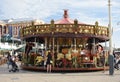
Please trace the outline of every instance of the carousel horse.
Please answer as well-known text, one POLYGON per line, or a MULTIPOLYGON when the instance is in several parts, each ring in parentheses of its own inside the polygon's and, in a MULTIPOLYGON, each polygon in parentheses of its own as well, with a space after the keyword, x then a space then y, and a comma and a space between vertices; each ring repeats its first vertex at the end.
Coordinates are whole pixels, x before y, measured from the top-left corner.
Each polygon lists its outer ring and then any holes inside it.
POLYGON ((42 65, 42 63, 44 60, 42 56, 37 56, 35 60, 35 65, 42 65))

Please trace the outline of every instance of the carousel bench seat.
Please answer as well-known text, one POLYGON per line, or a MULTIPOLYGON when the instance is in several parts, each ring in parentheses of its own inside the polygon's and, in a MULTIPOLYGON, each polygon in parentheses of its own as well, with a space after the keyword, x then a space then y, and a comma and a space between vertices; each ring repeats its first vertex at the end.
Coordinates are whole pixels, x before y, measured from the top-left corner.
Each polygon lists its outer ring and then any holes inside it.
POLYGON ((89 56, 91 55, 81 55, 82 60, 81 58, 81 65, 84 67, 88 67, 86 68, 91 67, 96 67, 96 56, 95 55, 89 56))
POLYGON ((87 68, 90 67, 94 67, 95 65, 96 64, 92 61, 88 61, 90 62, 83 62, 80 64, 87 68))

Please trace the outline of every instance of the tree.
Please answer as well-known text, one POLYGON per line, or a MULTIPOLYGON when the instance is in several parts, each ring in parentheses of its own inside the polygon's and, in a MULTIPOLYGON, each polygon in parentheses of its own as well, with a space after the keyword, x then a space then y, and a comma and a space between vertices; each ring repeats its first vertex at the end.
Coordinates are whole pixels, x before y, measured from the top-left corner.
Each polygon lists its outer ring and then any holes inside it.
POLYGON ((4 34, 6 35, 2 35, 1 38, 1 42, 12 42, 11 37, 9 34, 4 34))

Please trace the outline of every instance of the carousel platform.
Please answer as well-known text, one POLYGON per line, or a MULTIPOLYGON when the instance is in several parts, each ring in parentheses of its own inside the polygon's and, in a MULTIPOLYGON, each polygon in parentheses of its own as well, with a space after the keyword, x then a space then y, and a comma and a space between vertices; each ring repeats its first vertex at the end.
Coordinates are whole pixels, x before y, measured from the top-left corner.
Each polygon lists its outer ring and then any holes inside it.
MULTIPOLYGON (((108 70, 110 68, 108 66, 104 68, 102 67, 98 67, 84 68, 64 68, 52 67, 52 72, 88 72, 99 71, 108 70)), ((25 70, 36 71, 45 72, 46 71, 46 67, 41 67, 31 66, 21 65, 21 68, 25 70)))

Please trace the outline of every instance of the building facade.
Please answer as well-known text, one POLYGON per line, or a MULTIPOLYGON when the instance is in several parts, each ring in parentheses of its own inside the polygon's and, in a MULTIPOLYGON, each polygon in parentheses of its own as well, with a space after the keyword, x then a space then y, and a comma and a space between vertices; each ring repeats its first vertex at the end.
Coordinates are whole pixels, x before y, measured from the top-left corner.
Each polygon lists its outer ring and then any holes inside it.
POLYGON ((8 20, 4 20, 0 21, 0 36, 4 36, 2 35, 8 34, 12 37, 14 38, 18 38, 19 40, 20 36, 20 29, 25 27, 28 26, 32 25, 33 22, 36 26, 37 25, 44 24, 44 21, 36 19, 12 19, 8 20))

